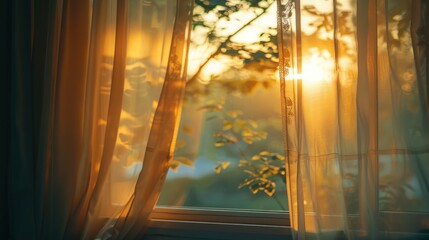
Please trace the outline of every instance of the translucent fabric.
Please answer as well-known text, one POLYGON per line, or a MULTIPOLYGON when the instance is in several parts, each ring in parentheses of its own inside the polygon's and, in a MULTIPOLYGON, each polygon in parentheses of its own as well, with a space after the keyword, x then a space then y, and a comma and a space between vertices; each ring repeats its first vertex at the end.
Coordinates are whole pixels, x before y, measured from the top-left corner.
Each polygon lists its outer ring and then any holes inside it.
POLYGON ((19 18, 20 14, 30 20, 21 24, 15 37, 18 47, 12 51, 13 67, 10 84, 14 92, 11 99, 11 135, 14 140, 11 144, 7 185, 9 201, 9 235, 11 239, 136 239, 142 236, 157 200, 171 160, 184 91, 187 50, 192 12, 192 0, 172 1, 118 0, 68 1, 40 1, 31 6, 17 1, 11 8, 19 18), (25 115, 21 112, 34 113, 25 115))
POLYGON ((294 239, 314 238, 319 239, 423 239, 428 236, 429 224, 429 166, 428 29, 428 2, 407 0, 368 0, 326 1, 306 0, 284 1, 278 0, 279 18, 280 69, 284 131, 284 140, 287 158, 287 185, 289 193, 289 206, 294 239))

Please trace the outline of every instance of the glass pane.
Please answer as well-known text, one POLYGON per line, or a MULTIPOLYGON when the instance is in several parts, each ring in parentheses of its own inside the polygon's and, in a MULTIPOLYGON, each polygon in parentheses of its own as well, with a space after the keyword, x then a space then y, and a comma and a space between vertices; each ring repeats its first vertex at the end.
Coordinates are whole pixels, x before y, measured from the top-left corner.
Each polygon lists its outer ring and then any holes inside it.
POLYGON ((191 49, 189 55, 188 80, 180 127, 173 162, 162 192, 158 205, 167 206, 230 208, 270 210, 287 210, 287 198, 285 182, 285 173, 282 140, 280 96, 278 77, 278 65, 276 21, 276 5, 274 0, 258 1, 200 1, 195 2, 191 49))

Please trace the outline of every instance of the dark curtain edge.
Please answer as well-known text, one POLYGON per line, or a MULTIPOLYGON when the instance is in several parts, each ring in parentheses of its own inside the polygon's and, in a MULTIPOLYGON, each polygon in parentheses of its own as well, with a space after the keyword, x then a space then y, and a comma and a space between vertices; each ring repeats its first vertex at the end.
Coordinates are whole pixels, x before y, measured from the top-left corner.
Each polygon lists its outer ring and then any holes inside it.
MULTIPOLYGON (((0 89, 0 95, 1 109, 6 112, 6 117, 3 116, 0 121, 1 131, 0 150, 3 155, 0 162, 0 192, 1 190, 0 199, 0 231, 3 237, 7 239, 10 238, 8 215, 8 205, 7 194, 8 190, 7 181, 7 176, 8 162, 10 154, 9 151, 10 133, 9 129, 10 121, 10 93, 9 91, 10 87, 11 75, 10 71, 11 41, 9 37, 2 37, 0 39, 0 45, 3 48, 0 60, 0 65, 3 79, 7 79, 2 82, 2 86, 0 89)), ((4 35, 5 36, 11 36, 11 6, 10 1, 1 1, 0 10, 0 27, 4 35)))
POLYGON ((38 210, 35 200, 36 194, 36 162, 38 151, 43 91, 43 81, 46 53, 47 23, 50 0, 39 1, 37 5, 32 1, 17 0, 15 1, 1 1, 0 6, 0 25, 4 35, 0 40, 2 51, 0 62, 3 81, 0 93, 1 107, 7 114, 0 119, 1 133, 1 148, 3 155, 0 161, 0 233, 2 239, 37 239, 38 230, 36 221, 38 210))

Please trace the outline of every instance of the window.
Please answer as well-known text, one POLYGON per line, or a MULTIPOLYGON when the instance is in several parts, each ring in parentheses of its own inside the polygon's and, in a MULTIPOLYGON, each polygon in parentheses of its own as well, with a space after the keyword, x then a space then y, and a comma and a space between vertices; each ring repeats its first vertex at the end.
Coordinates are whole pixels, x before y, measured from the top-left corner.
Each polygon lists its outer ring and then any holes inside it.
POLYGON ((188 78, 182 114, 173 162, 153 216, 154 224, 151 229, 151 235, 163 234, 180 228, 185 239, 188 229, 192 229, 192 236, 196 235, 195 229, 205 229, 201 234, 217 230, 217 234, 213 235, 213 239, 229 239, 236 234, 247 239, 260 239, 268 236, 272 239, 282 239, 291 231, 285 226, 289 225, 286 187, 282 137, 280 94, 278 80, 278 69, 276 4, 275 0, 259 1, 196 1, 194 9, 194 18, 188 67, 188 78), (222 226, 223 231, 219 233, 219 224, 226 224, 222 226))
POLYGON ((287 210, 287 198, 285 183, 285 173, 282 141, 281 118, 277 67, 278 63, 276 25, 276 1, 225 1, 219 2, 195 1, 191 49, 189 56, 188 78, 181 122, 173 162, 158 205, 171 206, 269 210, 287 210))
MULTIPOLYGON (((289 220, 276 212, 266 210, 286 210, 286 193, 277 189, 287 189, 282 182, 282 166, 275 164, 282 159, 281 137, 281 126, 270 119, 280 119, 280 113, 270 109, 281 109, 274 103, 279 103, 276 86, 277 46, 275 34, 275 7, 271 1, 249 1, 245 4, 231 1, 211 5, 209 1, 196 1, 194 20, 193 52, 190 56, 189 82, 173 169, 169 175, 155 215, 157 219, 193 220, 201 222, 258 225, 270 227, 289 225, 289 220), (271 171, 270 176, 279 175, 279 180, 264 178, 254 172, 271 171), (256 195, 246 198, 238 187, 247 188, 256 195), (271 12, 273 25, 267 24, 271 12)), ((409 219, 417 228, 424 229, 427 219, 427 204, 417 200, 424 199, 424 193, 418 190, 419 175, 397 151, 390 155, 377 153, 375 169, 363 169, 359 164, 362 152, 345 156, 341 155, 349 151, 353 153, 357 138, 366 132, 357 130, 355 107, 345 108, 356 103, 356 88, 358 68, 357 44, 356 9, 357 3, 353 1, 337 2, 302 1, 297 10, 300 14, 291 18, 293 31, 289 37, 293 54, 288 77, 291 82, 289 90, 295 91, 294 82, 299 82, 298 87, 305 98, 301 103, 307 111, 304 115, 306 131, 306 144, 316 146, 309 155, 318 156, 333 152, 341 156, 324 159, 325 171, 314 171, 314 175, 302 177, 310 182, 291 190, 293 195, 303 194, 299 198, 303 211, 299 214, 308 220, 302 234, 343 234, 344 227, 339 219, 343 216, 352 232, 360 228, 362 192, 359 192, 360 177, 371 172, 375 177, 365 193, 375 214, 371 221, 386 221, 382 223, 368 223, 377 235, 398 233, 387 233, 393 225, 398 232, 410 231, 409 226, 401 228, 399 219, 409 219), (335 126, 335 104, 344 104, 341 112, 343 141, 343 149, 329 148, 338 138, 325 132, 336 132, 325 126, 335 126), (323 231, 318 230, 316 214, 321 214, 326 222, 323 231), (336 204, 344 204, 344 213, 338 214, 336 204), (317 107, 314 101, 323 104, 325 108, 317 107), (336 97, 338 85, 342 94, 336 97), (333 175, 340 180, 336 186, 333 175)), ((398 28, 406 26, 401 20, 409 16, 405 6, 398 1, 387 1, 391 14, 396 13, 396 6, 401 14, 391 16, 390 38, 395 53, 403 59, 413 60, 408 47, 404 51, 398 41, 398 28)), ((393 118, 382 110, 384 102, 380 101, 376 114, 380 132, 385 131, 393 118)), ((373 57, 378 61, 389 51, 384 52, 383 39, 378 39, 378 35, 384 30, 378 22, 373 40, 380 47, 373 57)), ((402 139, 383 132, 376 140, 378 147, 389 149, 392 140, 402 139)), ((406 103, 411 101, 411 83, 407 82, 400 87, 406 103)), ((378 71, 376 79, 381 84, 391 78, 378 71)), ((309 165, 306 174, 312 174, 318 161, 308 161, 309 165)), ((406 69, 399 69, 404 77, 410 81, 413 72, 406 69)), ((383 92, 374 94, 382 99, 383 92)))

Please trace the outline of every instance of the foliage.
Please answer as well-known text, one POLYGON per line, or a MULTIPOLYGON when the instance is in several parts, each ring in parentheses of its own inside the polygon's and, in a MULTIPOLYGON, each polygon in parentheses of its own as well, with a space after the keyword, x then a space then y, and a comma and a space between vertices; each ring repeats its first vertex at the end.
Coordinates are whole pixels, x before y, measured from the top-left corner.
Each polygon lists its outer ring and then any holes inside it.
MULTIPOLYGON (((243 118, 241 111, 229 111, 224 108, 223 103, 211 103, 198 108, 204 110, 217 114, 218 115, 209 119, 216 119, 222 122, 222 128, 215 132, 214 137, 214 146, 218 148, 225 147, 231 147, 239 149, 242 159, 238 162, 237 166, 242 169, 248 176, 238 186, 239 189, 246 187, 255 195, 259 192, 263 192, 270 197, 275 197, 276 189, 276 179, 285 182, 285 170, 284 163, 285 157, 277 153, 273 153, 266 150, 259 153, 253 156, 249 159, 246 154, 242 149, 241 145, 247 145, 266 140, 268 133, 258 129, 258 124, 255 120, 243 118)), ((232 162, 222 161, 215 167, 214 171, 219 174, 230 166, 232 162)), ((282 204, 276 200, 279 205, 283 208, 282 204)))
POLYGON ((271 179, 275 177, 279 177, 285 182, 285 168, 283 167, 285 158, 281 155, 276 153, 272 153, 267 151, 263 151, 258 154, 253 156, 250 161, 245 159, 244 160, 240 160, 239 167, 245 168, 244 172, 250 176, 244 180, 242 184, 238 185, 240 189, 247 186, 252 193, 255 194, 261 191, 265 192, 270 197, 274 195, 276 191, 276 183, 271 179))
MULTIPOLYGON (((278 65, 278 58, 276 29, 268 27, 260 34, 258 41, 251 43, 242 43, 234 41, 234 37, 241 32, 266 13, 269 7, 274 4, 275 0, 264 0, 260 1, 250 0, 228 0, 224 1, 214 0, 195 0, 196 5, 193 18, 193 29, 204 33, 204 42, 200 42, 192 41, 196 45, 208 44, 216 47, 216 50, 202 62, 195 74, 188 81, 187 85, 194 85, 200 74, 210 60, 224 56, 235 59, 233 60, 240 63, 240 69, 253 69, 262 67, 265 69, 276 69, 278 65), (229 34, 225 34, 225 28, 220 22, 229 22, 236 18, 233 14, 238 12, 252 12, 255 17, 244 23, 234 32, 229 34)), ((187 87, 188 92, 195 89, 187 87)))
MULTIPOLYGON (((250 43, 243 43, 236 41, 234 37, 250 26, 257 20, 266 13, 269 8, 274 4, 276 0, 196 0, 193 19, 193 31, 204 35, 199 39, 205 39, 201 41, 192 40, 193 46, 204 45, 212 46, 213 51, 207 58, 202 60, 195 74, 188 79, 186 90, 186 98, 196 102, 212 94, 215 84, 221 88, 224 94, 249 94, 257 87, 270 88, 276 84, 275 79, 264 76, 266 70, 273 72, 278 68, 277 33, 275 28, 267 27, 262 30, 257 41, 250 43), (230 69, 224 71, 225 76, 219 77, 213 76, 208 85, 196 84, 200 74, 210 60, 225 58, 231 59, 238 64, 229 66, 230 69), (237 12, 252 13, 253 17, 239 26, 231 33, 225 34, 225 26, 219 23, 231 22, 237 19, 237 12), (244 70, 260 74, 249 75, 244 78, 235 76, 233 71, 241 72, 244 70)), ((279 154, 263 151, 251 158, 247 158, 247 153, 243 150, 245 146, 266 140, 268 135, 266 131, 259 130, 257 121, 243 117, 243 112, 227 110, 223 101, 213 102, 207 101, 197 110, 209 112, 212 116, 207 121, 215 120, 221 123, 221 127, 213 134, 213 145, 217 148, 226 148, 238 150, 241 156, 241 160, 234 163, 227 161, 219 161, 214 171, 218 174, 233 166, 238 168, 248 175, 238 187, 242 188, 246 187, 254 194, 262 192, 276 200, 280 207, 285 208, 276 197, 276 180, 285 181, 284 157, 279 154)), ((171 161, 171 170, 176 171, 181 164, 193 168, 193 163, 188 157, 178 156, 171 161)), ((182 146, 177 145, 176 150, 182 146)))
POLYGON ((216 114, 206 120, 210 120, 217 119, 222 122, 222 128, 215 132, 213 136, 215 140, 213 145, 216 147, 222 147, 229 144, 234 144, 238 146, 241 143, 250 144, 261 141, 266 139, 268 134, 264 131, 258 130, 258 125, 255 120, 243 118, 243 112, 238 110, 233 111, 225 110, 223 101, 216 103, 211 103, 200 107, 199 110, 205 110, 216 114))
MULTIPOLYGON (((380 210, 387 211, 399 211, 403 212, 420 210, 424 208, 424 204, 419 198, 415 196, 417 189, 409 181, 412 176, 411 172, 404 174, 403 169, 398 169, 387 175, 380 176, 378 188, 378 198, 380 210)), ((352 172, 348 172, 343 175, 343 188, 347 205, 347 211, 351 213, 358 213, 360 201, 359 192, 359 173, 355 170, 352 172)))

